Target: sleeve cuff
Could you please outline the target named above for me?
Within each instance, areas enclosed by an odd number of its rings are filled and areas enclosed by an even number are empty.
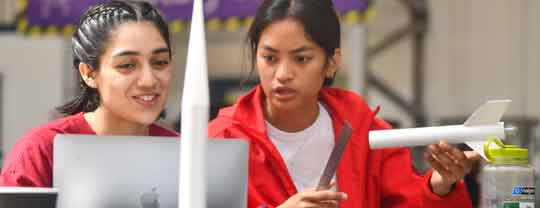
[[[424,204],[428,207],[472,207],[472,206],[467,190],[466,186],[463,180],[461,180],[454,185],[453,190],[444,196],[440,196],[432,192],[430,185],[430,180],[434,170],[430,170],[425,174],[423,186],[423,190],[426,202]]]

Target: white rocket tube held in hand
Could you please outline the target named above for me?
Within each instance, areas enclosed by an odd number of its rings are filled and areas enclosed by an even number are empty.
[[[484,141],[488,138],[493,137],[504,139],[504,124],[501,122],[491,125],[468,127],[469,126],[458,125],[431,127],[400,129],[391,130],[371,131],[370,136],[370,147],[374,149],[390,147],[426,145],[436,143],[443,139],[450,143],[463,143],[466,141]]]
[[[207,128],[209,116],[209,93],[207,69],[206,47],[204,25],[203,0],[195,0],[193,4],[193,8],[187,58],[182,99],[181,120],[181,142],[179,195],[179,208],[206,208],[206,168]]]
[[[499,122],[511,101],[509,100],[498,100],[496,101],[489,101],[475,111],[467,120],[463,125],[457,125],[434,127],[413,128],[405,129],[387,130],[369,131],[369,140],[370,148],[374,149],[392,147],[418,146],[421,145],[435,144],[444,139],[450,143],[465,143],[484,158],[483,144],[488,138],[495,137],[502,140],[506,139],[506,133],[503,122]]]

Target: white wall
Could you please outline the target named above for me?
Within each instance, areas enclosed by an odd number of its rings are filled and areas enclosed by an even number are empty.
[[[513,1],[501,0],[430,0],[429,4],[431,20],[430,29],[427,37],[425,99],[429,119],[434,125],[442,118],[452,116],[461,116],[469,114],[486,100],[506,98],[514,100],[505,116],[526,116],[540,119],[540,61],[540,27],[538,23],[540,19],[540,0],[517,0]],[[408,98],[412,98],[410,77],[411,69],[410,57],[411,41],[408,39],[372,62],[375,73]],[[370,25],[369,43],[374,43],[383,35],[407,21],[408,15],[397,0],[377,0],[375,7],[378,14]],[[397,118],[405,123],[405,127],[412,125],[409,118],[377,92],[369,91],[369,101],[374,105],[379,103],[382,107],[382,117]],[[530,159],[537,172],[540,168],[540,141],[540,126],[537,126],[535,135],[531,138],[529,151],[537,151],[536,156]],[[512,141],[519,144],[525,141]]]
[[[50,116],[49,112],[62,101],[62,85],[65,66],[62,55],[65,49],[65,40],[57,38],[43,38],[37,39],[25,38],[12,34],[0,33],[0,72],[3,76],[2,101],[1,105],[2,109],[1,127],[2,150],[5,154],[9,150],[16,140],[19,137],[30,128],[49,120]]]
[[[427,99],[432,113],[436,116],[441,116],[445,114],[470,111],[484,100],[496,98],[511,98],[513,102],[509,113],[513,115],[526,115],[540,117],[540,109],[536,108],[540,102],[540,96],[533,92],[540,87],[539,77],[540,66],[537,61],[540,56],[540,42],[538,35],[537,16],[540,12],[539,1],[468,1],[431,1],[434,15],[432,28],[429,42],[430,46],[428,54],[429,78],[428,85],[435,86],[439,83],[443,83],[438,90],[427,90],[429,97],[436,97],[438,93],[449,94],[456,98],[451,101],[442,99]],[[489,10],[485,7],[489,3]]]
[[[540,95],[536,91],[540,86],[540,65],[538,61],[540,57],[540,37],[538,24],[540,9],[540,2],[533,0],[507,1],[503,0],[464,0],[442,1],[428,1],[430,10],[431,22],[427,38],[425,91],[425,101],[430,121],[435,122],[443,117],[468,114],[485,101],[490,99],[509,98],[514,100],[507,115],[524,115],[540,118]],[[384,53],[373,61],[371,65],[377,75],[389,83],[403,95],[408,98],[412,98],[411,68],[411,40],[407,39],[390,51]],[[397,0],[377,0],[375,6],[378,14],[370,24],[369,40],[372,45],[384,35],[404,24],[408,19],[407,13]],[[408,126],[412,125],[397,108],[376,92],[370,91],[369,98],[371,104],[381,104],[383,108],[382,115],[389,117],[399,117]]]

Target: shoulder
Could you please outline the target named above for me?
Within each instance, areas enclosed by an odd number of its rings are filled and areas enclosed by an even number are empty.
[[[392,129],[392,126],[388,123],[382,119],[377,117],[375,117],[373,122],[371,126],[371,130],[379,130]]]
[[[356,93],[350,90],[335,88],[326,87],[321,90],[320,95],[323,100],[327,100],[339,105],[346,105],[350,107],[351,105],[355,105],[356,107],[369,108],[369,107],[362,97],[360,96]]]
[[[320,92],[319,96],[319,100],[322,101],[329,110],[332,116],[332,117],[339,118],[339,120],[346,120],[350,122],[354,125],[357,123],[363,123],[371,121],[374,113],[363,99],[358,95],[354,92],[347,90],[332,88],[324,87]]]
[[[41,177],[44,176],[49,175],[52,170],[52,158],[53,152],[52,138],[46,138],[34,132],[29,132],[18,139],[7,155],[3,165],[2,171],[0,177],[0,186],[49,186],[49,183],[45,180],[40,180],[47,177]]]
[[[233,106],[229,106],[231,107],[226,107],[220,110],[218,116],[209,123],[208,128],[208,133],[209,137],[218,137],[218,138],[231,136],[230,135],[230,131],[235,128],[233,116],[234,108]]]
[[[24,154],[30,151],[35,152],[40,151],[46,155],[52,152],[53,140],[57,134],[69,134],[88,133],[83,129],[86,129],[82,113],[74,115],[68,116],[55,120],[49,122],[40,126],[33,128],[29,130],[18,139],[10,152],[10,156],[19,157],[19,154]]]
[[[51,175],[53,158],[53,142],[56,135],[60,133],[78,133],[74,130],[76,123],[72,116],[68,116],[45,124],[29,130],[17,140],[6,157],[0,178],[0,183],[5,185],[28,186],[50,186],[49,176]]]
[[[6,165],[11,161],[17,161],[25,155],[34,155],[40,155],[35,153],[43,152],[47,152],[51,151],[52,153],[52,148],[53,140],[56,135],[50,129],[44,128],[36,128],[27,132],[18,139],[17,140],[11,149],[6,159]]]
[[[19,139],[18,139],[17,143],[30,144],[48,144],[52,145],[54,137],[58,134],[67,134],[88,133],[85,126],[86,124],[81,112],[78,114],[72,115],[57,119],[36,127],[29,130]]]
[[[371,130],[377,130],[388,129],[392,128],[390,124],[376,116],[379,110],[378,106],[373,112],[368,104],[364,100],[363,98],[352,91],[334,88],[324,88],[321,92],[321,96],[325,102],[329,103],[333,107],[344,112],[347,115],[358,118],[364,117],[369,115],[373,115],[373,121],[371,124]]]

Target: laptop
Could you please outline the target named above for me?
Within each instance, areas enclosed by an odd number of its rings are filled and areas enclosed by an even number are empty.
[[[97,207],[108,208],[134,207],[139,208],[178,208],[180,140],[169,137],[108,136],[82,135],[57,135],[54,142],[54,150],[53,185],[59,192],[57,203],[57,208],[93,208]],[[225,140],[209,140],[207,154],[207,208],[242,208],[247,206],[248,143],[239,139],[227,139]]]
[[[43,208],[55,208],[55,205],[57,197],[57,190],[53,188],[43,188],[21,187],[0,187],[0,207],[5,208]]]

